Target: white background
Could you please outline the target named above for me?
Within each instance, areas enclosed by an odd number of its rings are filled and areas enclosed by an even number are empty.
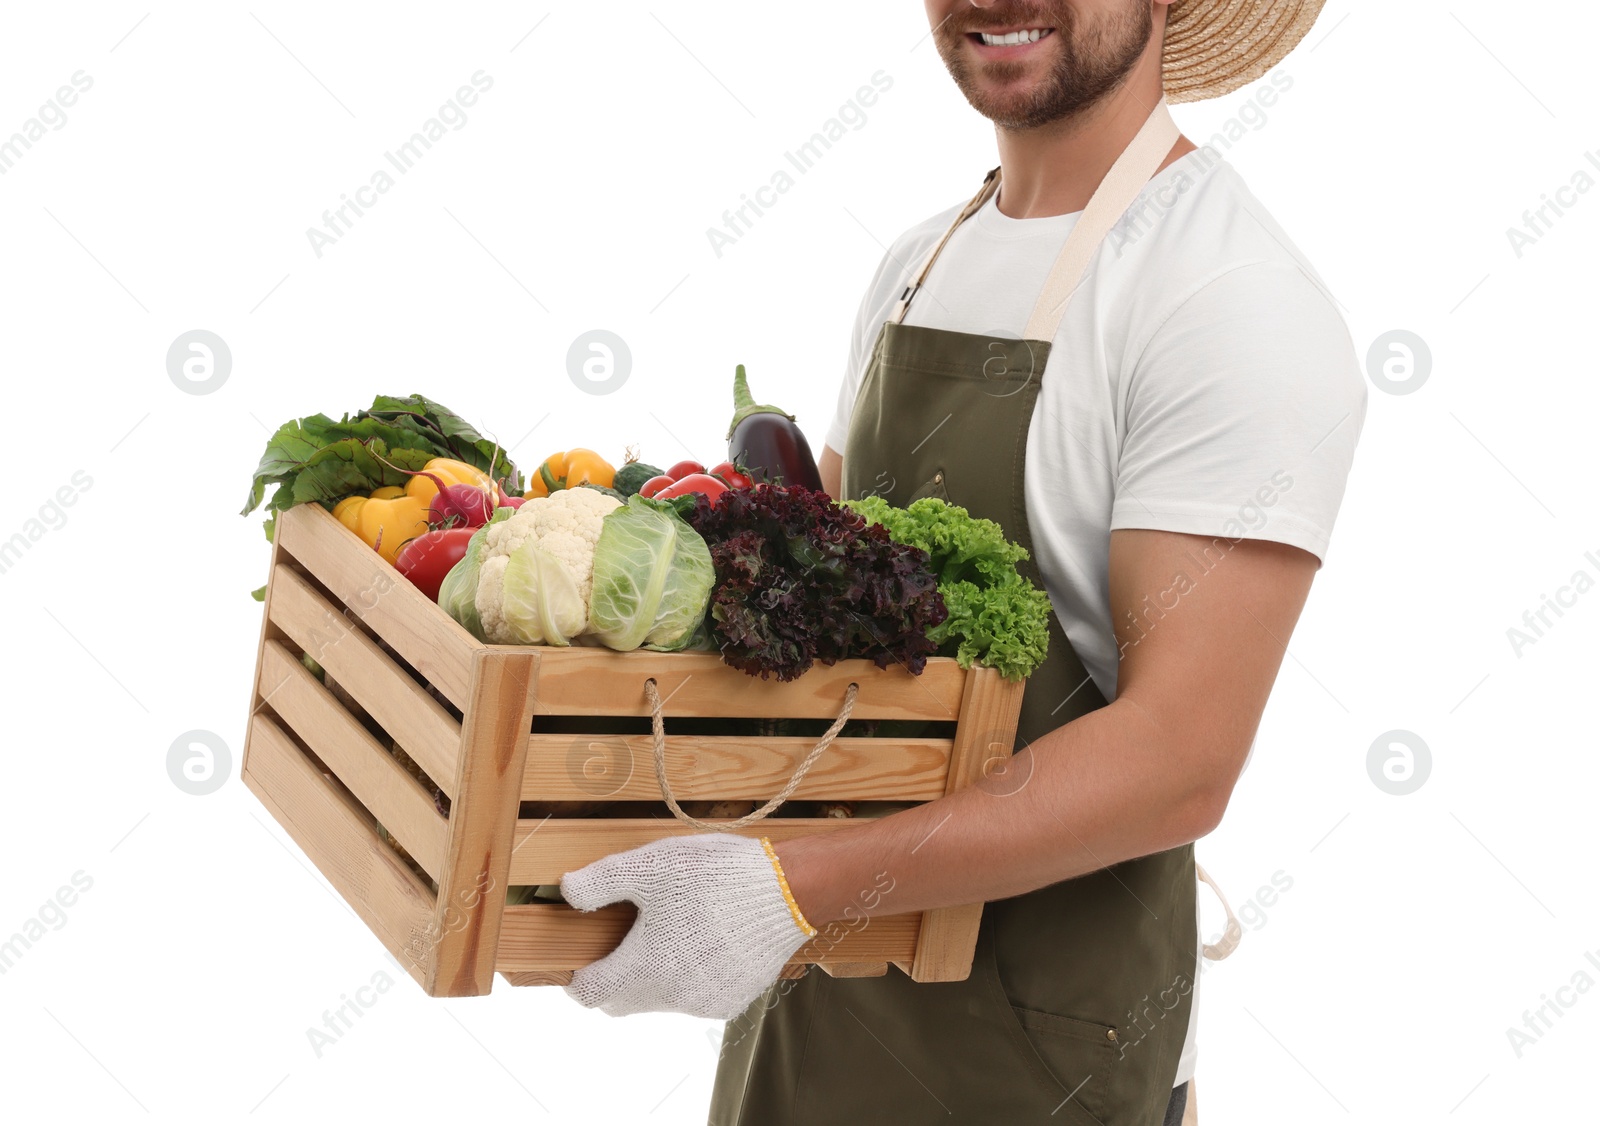
[[[431,394],[510,444],[525,467],[566,446],[638,447],[649,461],[720,457],[735,363],[748,364],[758,398],[787,406],[821,447],[862,289],[899,231],[970,194],[995,157],[991,128],[958,97],[929,41],[920,5],[570,7],[263,4],[8,5],[0,22],[0,136],[10,135],[80,69],[94,84],[0,179],[7,476],[0,540],[18,531],[79,470],[93,483],[0,580],[7,644],[8,788],[0,938],[23,926],[80,869],[94,883],[0,979],[0,1112],[7,1118],[233,1122],[512,1116],[519,1122],[703,1122],[720,1024],[661,1014],[616,1020],[577,1007],[559,990],[498,988],[486,999],[429,1000],[389,959],[237,778],[265,573],[260,517],[237,515],[268,428],[301,414],[358,410],[377,392]],[[1581,570],[1600,578],[1594,487],[1594,282],[1600,191],[1589,192],[1519,259],[1505,233],[1600,150],[1590,54],[1600,22],[1587,4],[1525,11],[1485,1],[1359,5],[1335,0],[1284,66],[1294,85],[1226,155],[1339,296],[1361,354],[1384,331],[1409,329],[1430,346],[1431,376],[1408,396],[1375,389],[1341,518],[1226,821],[1198,850],[1239,909],[1279,872],[1293,886],[1251,919],[1239,952],[1204,975],[1198,1094],[1205,1123],[1577,1121],[1593,1103],[1586,1079],[1600,1039],[1600,989],[1584,994],[1519,1058],[1506,1032],[1583,969],[1600,983],[1592,824],[1600,780],[1592,706],[1600,593],[1589,592],[1518,656],[1505,632]],[[478,70],[494,79],[469,116],[319,259],[305,235]],[[717,257],[705,234],[881,69],[894,85],[744,238]],[[626,339],[634,369],[615,395],[587,395],[567,378],[568,345],[595,327]],[[234,365],[220,390],[196,396],[167,377],[167,346],[196,327],[226,339]],[[231,778],[212,796],[186,795],[167,778],[168,746],[198,728],[229,746]],[[1431,750],[1431,773],[1413,794],[1389,795],[1368,776],[1369,746],[1393,728],[1416,733]],[[319,1058],[306,1031],[381,970],[396,986]],[[1249,90],[1173,112],[1197,144],[1248,101]]]

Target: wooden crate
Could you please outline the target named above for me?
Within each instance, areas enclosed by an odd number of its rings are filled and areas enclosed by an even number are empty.
[[[304,504],[279,514],[242,773],[245,782],[380,940],[432,997],[488,994],[496,971],[516,985],[557,984],[615,947],[635,917],[631,904],[582,913],[560,903],[505,904],[511,886],[558,884],[562,874],[607,854],[695,829],[668,816],[635,818],[555,816],[519,819],[520,803],[592,801],[598,785],[613,799],[660,802],[649,735],[573,737],[571,717],[593,717],[597,731],[618,717],[649,717],[644,681],[653,677],[665,702],[668,777],[676,799],[767,799],[780,790],[815,739],[672,734],[677,717],[835,718],[851,682],[859,685],[851,719],[935,720],[949,735],[937,738],[840,737],[823,753],[793,799],[918,802],[934,799],[977,780],[988,762],[1011,754],[1023,687],[984,667],[964,671],[950,658],[931,658],[920,675],[858,659],[813,668],[794,682],[763,681],[726,666],[716,653],[615,652],[597,648],[482,645],[319,505]],[[918,981],[961,980],[969,974],[982,904],[828,925],[790,961],[788,977],[812,963],[837,976],[881,974],[892,961]],[[772,839],[847,829],[859,819],[771,817],[736,831]],[[397,745],[448,798],[448,812],[392,752]],[[327,685],[301,664],[306,653],[326,670]],[[379,824],[410,854],[410,863],[379,833]],[[614,754],[624,767],[592,776]],[[567,733],[540,733],[560,716]]]

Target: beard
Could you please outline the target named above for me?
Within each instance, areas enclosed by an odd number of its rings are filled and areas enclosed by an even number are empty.
[[[975,110],[1002,128],[1024,131],[1075,117],[1117,88],[1136,64],[1149,43],[1154,24],[1149,0],[1131,0],[1124,11],[1084,26],[1077,12],[1065,0],[1052,0],[1036,7],[1014,9],[1006,5],[984,11],[972,10],[962,20],[948,19],[934,32],[938,50],[958,88]],[[1018,25],[1054,27],[1047,39],[1059,41],[1054,48],[1057,57],[1040,79],[1026,85],[1022,81],[1031,70],[1039,70],[1037,62],[1005,60],[974,63],[966,49],[968,33]]]

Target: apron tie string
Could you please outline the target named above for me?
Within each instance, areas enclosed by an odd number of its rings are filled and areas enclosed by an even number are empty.
[[[1199,878],[1211,888],[1226,910],[1228,921],[1223,937],[1216,944],[1204,944],[1203,949],[1204,956],[1207,960],[1218,961],[1225,959],[1234,951],[1242,937],[1242,928],[1229,902],[1220,888],[1200,864],[1196,860],[1196,871]]]

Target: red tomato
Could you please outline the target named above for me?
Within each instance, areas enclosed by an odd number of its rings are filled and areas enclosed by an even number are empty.
[[[716,478],[703,473],[695,473],[681,478],[654,495],[661,499],[668,499],[690,493],[704,493],[714,504],[718,496],[727,491],[727,486]]]
[[[689,460],[682,460],[666,470],[666,475],[676,482],[691,474],[702,474],[706,473],[706,467],[697,461]]]
[[[476,529],[470,527],[431,531],[406,543],[396,556],[395,567],[431,600],[437,601],[441,585],[446,575],[465,554],[469,542]]]
[[[649,478],[638,490],[639,494],[647,498],[655,496],[660,490],[672,484],[675,480],[670,475],[664,474]]]
[[[740,472],[730,461],[725,461],[718,464],[707,471],[709,475],[721,479],[729,489],[747,488],[752,485],[752,480],[747,474]]]

